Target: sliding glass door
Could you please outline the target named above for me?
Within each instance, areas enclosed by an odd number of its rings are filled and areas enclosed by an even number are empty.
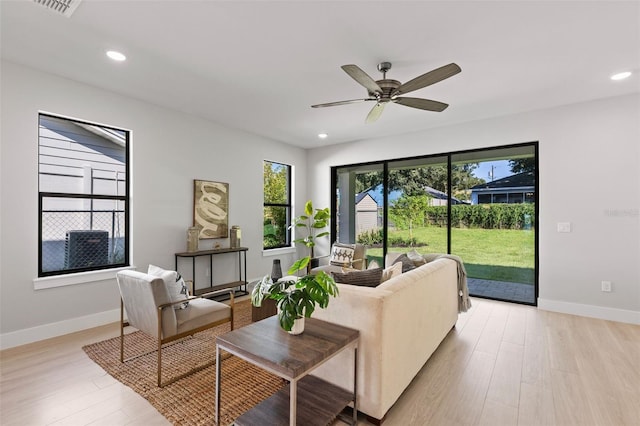
[[[461,257],[467,270],[470,293],[476,296],[532,304],[536,304],[537,290],[537,238],[536,233],[537,211],[537,143],[517,145],[363,164],[332,167],[332,183],[335,195],[332,209],[334,213],[332,234],[334,241],[365,244],[368,262],[375,261],[382,267],[386,251],[453,254]]]
[[[535,240],[536,226],[535,222],[536,170],[535,146],[529,145],[500,149],[482,150],[452,154],[452,189],[454,194],[463,194],[468,203],[452,206],[451,217],[451,253],[459,256],[463,259],[468,275],[470,294],[489,298],[535,304]],[[477,181],[469,183],[455,178],[455,170],[472,169]]]

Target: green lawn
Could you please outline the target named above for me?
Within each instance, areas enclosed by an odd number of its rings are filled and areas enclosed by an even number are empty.
[[[484,229],[472,229],[452,228],[452,253],[461,257],[465,264],[469,277],[532,284],[534,283],[534,245],[535,231]],[[427,245],[415,247],[419,253],[447,253],[447,233],[446,228],[432,227],[414,229],[413,235],[419,242]],[[381,257],[382,249],[378,249],[369,249],[367,253],[368,257]],[[404,238],[408,238],[408,231],[393,231],[390,235],[398,235]],[[388,250],[403,252],[411,251],[412,247],[396,247]]]

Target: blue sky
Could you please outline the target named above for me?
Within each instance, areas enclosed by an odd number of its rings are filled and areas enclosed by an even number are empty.
[[[488,174],[491,172],[491,168],[493,165],[493,180],[495,180],[509,176],[513,174],[510,169],[508,160],[500,160],[498,161],[490,161],[479,163],[479,167],[475,170],[474,169],[473,175],[479,178],[485,179],[488,182],[492,181]]]

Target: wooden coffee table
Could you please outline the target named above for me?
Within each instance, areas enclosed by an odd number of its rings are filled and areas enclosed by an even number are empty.
[[[297,421],[302,425],[325,425],[333,419],[353,400],[353,426],[357,421],[357,349],[359,338],[359,331],[313,318],[305,318],[305,331],[300,335],[291,335],[280,328],[277,317],[271,317],[266,319],[218,336],[216,342],[216,405],[215,423],[219,425],[220,416],[221,350],[226,351],[289,381],[289,385],[251,409],[235,420],[234,425],[254,425],[258,424],[281,425],[295,425]],[[340,352],[350,348],[354,350],[354,386],[353,393],[314,376],[307,374]]]

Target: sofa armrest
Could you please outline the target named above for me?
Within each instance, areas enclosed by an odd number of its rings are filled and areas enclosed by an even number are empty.
[[[457,270],[455,262],[448,259],[441,259],[402,274],[387,281],[375,288],[338,284],[340,294],[336,299],[331,299],[327,308],[314,311],[313,317],[360,330],[360,340],[358,354],[358,387],[359,409],[370,416],[381,419],[408,385],[455,323],[457,319]],[[342,353],[312,373],[346,389],[353,389],[353,358],[351,353]]]
[[[359,286],[337,283],[339,291],[339,296],[331,299],[326,309],[316,309],[312,317],[360,330],[360,336],[358,354],[358,389],[359,409],[374,417],[376,413],[366,408],[380,405],[382,394],[384,390],[379,371],[383,348],[383,312],[385,298],[391,296],[392,292],[376,288]],[[350,350],[341,353],[311,373],[345,389],[353,389],[353,354]]]

